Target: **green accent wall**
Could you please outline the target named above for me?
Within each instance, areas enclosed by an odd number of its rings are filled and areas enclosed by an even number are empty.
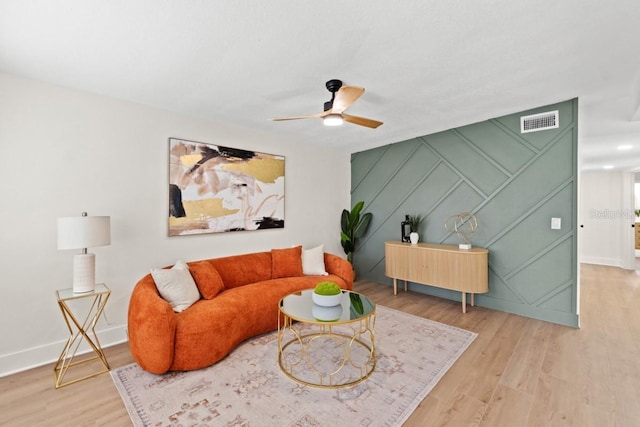
[[[353,259],[359,277],[389,285],[393,282],[384,275],[384,241],[401,239],[401,222],[406,214],[420,214],[426,218],[420,230],[420,241],[457,244],[459,239],[445,230],[444,223],[450,215],[469,211],[476,215],[478,222],[477,232],[471,240],[473,245],[489,249],[489,293],[475,296],[477,305],[571,326],[578,327],[577,298],[578,288],[577,237],[577,116],[578,100],[564,102],[497,118],[353,154],[351,161],[351,204],[364,199],[366,211],[374,213],[368,234],[359,243]],[[520,116],[559,110],[559,128],[522,134],[520,130]],[[411,290],[460,301],[460,293],[409,283]],[[551,217],[561,218],[562,229],[551,230]]]

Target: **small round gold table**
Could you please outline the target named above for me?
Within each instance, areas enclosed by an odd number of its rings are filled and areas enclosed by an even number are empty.
[[[283,373],[291,379],[305,385],[326,388],[336,388],[354,385],[368,378],[375,368],[376,363],[375,346],[375,304],[364,295],[346,290],[342,291],[340,304],[332,307],[325,307],[314,304],[312,297],[313,290],[310,289],[288,295],[279,301],[280,314],[278,321],[278,363]]]

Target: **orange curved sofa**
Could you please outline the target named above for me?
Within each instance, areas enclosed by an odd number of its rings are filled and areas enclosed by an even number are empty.
[[[218,258],[187,263],[202,297],[187,309],[179,313],[174,312],[170,304],[161,297],[150,273],[143,277],[135,286],[131,295],[128,313],[128,332],[130,349],[135,361],[144,369],[155,374],[162,374],[168,371],[196,370],[211,365],[222,359],[243,341],[251,337],[277,329],[279,312],[278,305],[279,300],[290,293],[315,287],[320,282],[329,280],[337,283],[343,289],[353,289],[353,274],[351,264],[339,256],[324,253],[325,268],[328,276],[303,276],[300,258],[301,247]]]

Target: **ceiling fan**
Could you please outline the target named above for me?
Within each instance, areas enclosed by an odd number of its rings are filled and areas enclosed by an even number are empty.
[[[345,114],[344,111],[350,106],[364,93],[365,89],[361,87],[351,86],[343,86],[341,80],[333,79],[326,82],[326,87],[332,94],[331,100],[324,103],[324,112],[315,114],[277,118],[270,119],[274,121],[281,121],[314,118],[321,118],[326,126],[337,126],[345,122],[367,127],[372,128],[376,128],[384,123],[371,119]]]

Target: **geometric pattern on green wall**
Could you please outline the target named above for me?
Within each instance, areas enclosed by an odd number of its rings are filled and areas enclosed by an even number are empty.
[[[387,284],[392,281],[384,275],[384,241],[400,239],[400,223],[406,214],[420,214],[426,218],[420,231],[421,241],[455,244],[459,243],[457,236],[449,234],[444,227],[445,219],[453,214],[468,211],[474,213],[478,220],[478,229],[472,240],[472,245],[489,248],[489,293],[476,296],[476,304],[577,327],[577,276],[576,237],[577,193],[577,99],[502,117],[353,154],[351,170],[351,202],[365,200],[365,210],[374,214],[368,234],[359,243],[353,260],[359,277]],[[559,109],[559,128],[550,130],[520,134],[520,116]],[[460,294],[436,288],[410,285],[411,289],[460,301]],[[550,226],[552,216],[562,218],[562,230],[552,230]]]

